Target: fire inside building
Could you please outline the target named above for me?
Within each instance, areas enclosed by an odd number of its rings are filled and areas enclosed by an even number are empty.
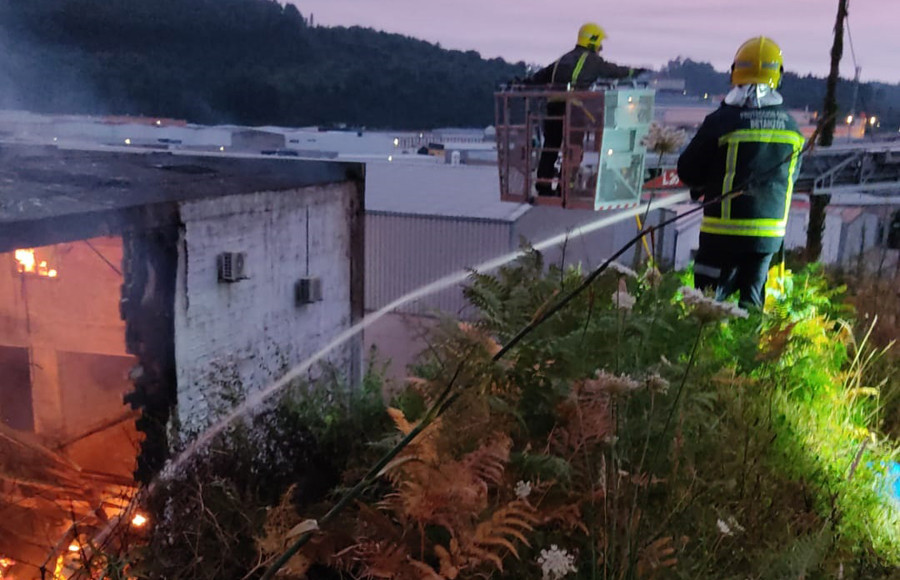
[[[0,578],[64,578],[67,554],[78,551],[118,519],[138,528],[148,524],[144,515],[129,506],[138,487],[156,474],[167,457],[174,436],[198,432],[214,421],[222,383],[247,392],[265,387],[290,365],[298,364],[362,316],[364,172],[360,164],[276,159],[181,156],[172,154],[66,150],[53,147],[4,145],[0,150],[0,514]],[[360,343],[352,341],[334,353],[334,360],[351,375],[359,374]]]

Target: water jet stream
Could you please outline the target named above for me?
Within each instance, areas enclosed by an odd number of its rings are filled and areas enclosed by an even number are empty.
[[[511,262],[522,255],[523,251],[515,251],[479,264],[468,270],[460,270],[421,287],[396,299],[382,308],[365,316],[357,323],[343,331],[305,361],[295,366],[267,388],[248,394],[247,398],[224,417],[201,434],[169,463],[157,479],[149,486],[151,492],[157,482],[176,474],[181,466],[233,422],[291,383],[331,352],[397,308],[465,281],[470,275],[472,270],[479,272],[488,272]],[[688,192],[680,192],[616,214],[606,216],[590,223],[544,240],[532,246],[537,250],[544,250],[641,214],[652,209],[659,209],[687,201],[689,197]]]

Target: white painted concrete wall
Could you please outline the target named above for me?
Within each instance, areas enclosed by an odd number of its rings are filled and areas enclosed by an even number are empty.
[[[190,434],[208,425],[219,414],[229,407],[230,399],[267,386],[288,368],[301,363],[351,324],[350,227],[350,203],[356,194],[353,184],[341,184],[282,192],[268,192],[183,203],[181,209],[183,228],[179,252],[175,309],[175,340],[178,392],[178,415],[183,433]],[[217,254],[227,251],[246,252],[249,279],[234,283],[217,282]],[[322,278],[323,301],[297,307],[294,292],[296,280],[308,275]],[[360,347],[347,344],[330,357],[340,370],[349,372],[351,355]]]

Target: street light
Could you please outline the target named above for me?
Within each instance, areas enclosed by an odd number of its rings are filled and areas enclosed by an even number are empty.
[[[854,119],[853,115],[848,115],[846,118],[846,122],[848,129],[848,141],[852,140],[852,124]]]

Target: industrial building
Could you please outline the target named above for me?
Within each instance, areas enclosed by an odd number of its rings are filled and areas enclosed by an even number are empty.
[[[445,276],[472,268],[485,261],[519,250],[523,242],[533,244],[592,222],[608,213],[499,201],[497,167],[380,163],[367,165],[366,250],[366,311],[377,311],[415,289]],[[394,361],[391,375],[396,381],[403,378],[406,366],[425,345],[421,335],[442,315],[469,317],[474,315],[463,296],[461,284],[403,305],[366,330],[366,347],[376,346],[382,356]],[[598,265],[637,233],[635,219],[629,219],[544,251],[546,262],[591,268]],[[634,253],[630,252],[621,258],[624,264],[630,264]]]
[[[4,378],[0,392],[0,545],[3,553],[37,576],[37,568],[69,546],[76,525],[82,537],[120,516],[138,486],[159,472],[175,439],[188,439],[208,426],[239,397],[267,386],[363,316],[363,167],[358,164],[274,159],[177,156],[171,154],[68,150],[44,146],[0,145],[0,373]],[[358,381],[362,343],[353,339],[332,353],[332,361]]]

